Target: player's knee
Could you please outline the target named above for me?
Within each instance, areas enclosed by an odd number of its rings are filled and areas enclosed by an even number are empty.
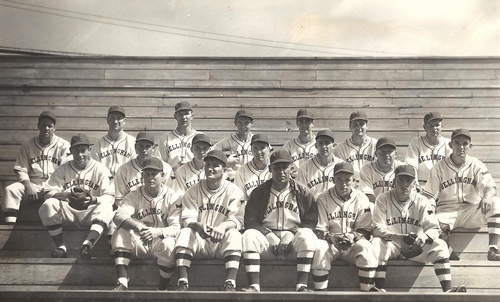
[[[47,214],[53,211],[57,212],[58,211],[60,210],[60,202],[58,199],[54,198],[50,198],[46,200],[45,201],[40,207],[38,211],[40,217],[44,217],[48,215]]]
[[[260,247],[259,249],[260,244],[258,238],[259,236],[263,236],[261,232],[257,230],[253,229],[248,229],[243,233],[242,238],[242,248],[243,252],[260,252]]]
[[[298,230],[294,237],[293,241],[293,245],[296,251],[300,251],[305,250],[314,251],[316,248],[316,243],[318,240],[312,229],[307,228],[303,228]]]

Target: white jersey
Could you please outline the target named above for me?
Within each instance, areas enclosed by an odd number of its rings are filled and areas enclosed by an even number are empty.
[[[391,240],[391,234],[398,234],[421,233],[423,232],[434,241],[440,235],[439,223],[433,207],[427,198],[413,190],[408,201],[401,203],[396,199],[395,190],[390,191],[383,193],[377,197],[374,208],[373,217],[373,224],[374,226],[373,235],[386,240]],[[394,241],[395,244],[399,245],[398,241]]]
[[[38,136],[31,139],[23,143],[17,156],[13,171],[17,172],[19,181],[29,180],[34,183],[40,186],[47,181],[53,172],[60,166],[72,158],[69,150],[70,146],[69,142],[55,135],[54,135],[51,142],[46,146],[42,146],[39,140]]]
[[[296,170],[298,170],[302,164],[308,160],[313,158],[317,153],[317,149],[315,145],[316,141],[315,142],[315,135],[311,141],[311,142],[304,144],[297,138],[285,143],[282,148],[290,153]]]
[[[393,165],[390,171],[386,172],[381,171],[378,167],[376,161],[368,163],[362,167],[360,174],[360,189],[366,194],[370,194],[376,197],[381,194],[395,188],[395,169],[399,166],[405,164],[398,160],[394,160]]]
[[[488,187],[496,188],[495,181],[484,163],[472,156],[467,156],[465,162],[462,166],[458,167],[453,162],[450,156],[439,162],[432,168],[423,193],[437,200],[436,213],[458,211],[461,203],[465,203],[474,205],[479,203],[483,197],[483,193]]]
[[[87,165],[83,170],[79,170],[74,164],[73,159],[57,168],[46,183],[43,186],[45,192],[48,192],[46,198],[52,197],[55,193],[70,192],[75,187],[82,187],[87,193],[91,192],[94,197],[97,197],[99,202],[105,202],[111,205],[114,203],[115,192],[109,169],[103,164],[92,159],[90,159]]]
[[[193,155],[191,151],[192,140],[197,133],[200,133],[195,130],[190,134],[186,136],[182,134],[175,129],[175,130],[165,133],[161,138],[156,152],[156,156],[169,164],[175,173],[179,168],[179,167],[193,159]]]
[[[243,165],[253,159],[251,148],[251,139],[254,134],[250,133],[249,134],[246,141],[242,140],[237,134],[233,134],[228,137],[224,138],[215,144],[212,149],[215,150],[221,150],[224,152],[230,151],[231,153],[230,157],[236,157],[236,164],[233,168],[228,166],[227,170],[227,174],[230,179],[233,179],[237,170]]]
[[[181,218],[182,226],[186,227],[192,222],[200,222],[208,227],[212,228],[226,221],[231,221],[236,225],[236,229],[241,229],[243,226],[243,222],[245,203],[243,192],[234,184],[225,180],[222,181],[221,187],[214,191],[210,190],[206,184],[206,178],[187,190],[185,194],[182,198],[182,208]]]
[[[184,195],[187,190],[194,185],[202,180],[206,178],[204,168],[198,169],[195,166],[193,160],[184,165],[179,168],[176,173],[174,182],[173,180],[172,188],[176,193],[180,195]]]
[[[134,191],[142,185],[143,185],[142,172],[142,167],[138,161],[136,157],[134,159],[124,164],[119,167],[114,178],[115,191],[115,201],[117,205],[129,192]],[[168,186],[170,183],[170,177],[172,173],[172,169],[168,163],[162,161],[163,165],[163,171],[165,174],[165,178],[164,185]]]
[[[333,160],[327,167],[323,166],[319,161],[317,157],[315,157],[303,163],[298,171],[297,181],[308,187],[315,198],[330,188],[334,187],[334,182],[333,178],[334,174],[334,168],[336,164],[344,161],[338,157],[332,156]]]
[[[355,180],[360,181],[360,172],[363,165],[369,162],[372,162],[376,160],[375,154],[376,148],[377,139],[367,136],[362,146],[356,146],[352,140],[352,136],[339,144],[334,150],[334,155],[353,165],[354,171],[354,176]]]
[[[405,158],[405,162],[417,169],[417,175],[419,182],[426,182],[429,176],[430,171],[434,165],[438,162],[451,155],[452,151],[451,147],[449,145],[450,139],[441,136],[437,145],[433,145],[428,141],[427,137],[424,135],[412,139],[408,147]]]
[[[125,163],[136,157],[135,144],[136,138],[124,132],[123,135],[115,141],[107,134],[100,139],[96,144],[92,146],[91,153],[92,158],[104,164],[110,171],[113,177],[121,164]]]
[[[340,196],[338,196],[334,188],[331,188],[319,195],[317,199],[318,213],[318,222],[316,226],[316,230],[326,231],[333,233],[350,233],[359,230],[367,231],[371,233],[372,227],[372,219],[373,205],[369,200],[367,196],[357,189],[353,189],[348,200],[344,201]]]
[[[268,165],[262,170],[259,170],[252,160],[242,166],[236,173],[235,177],[234,182],[244,193],[245,198],[248,202],[248,199],[252,190],[271,178],[271,173],[270,173]]]

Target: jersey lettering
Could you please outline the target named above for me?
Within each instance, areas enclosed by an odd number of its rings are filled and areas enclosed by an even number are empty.
[[[411,217],[389,217],[386,221],[388,226],[398,224],[408,224],[413,225],[419,227],[421,227],[419,220]]]
[[[115,154],[123,156],[127,158],[130,158],[132,154],[130,152],[126,152],[128,151],[121,149],[118,148],[114,149],[106,150],[105,152],[101,152],[99,155],[99,158],[102,159],[106,157],[111,156]]]
[[[245,183],[245,187],[246,191],[248,191],[253,188],[255,188],[264,183],[265,182],[266,182],[265,178],[264,180],[258,180],[250,182],[246,184]]]
[[[476,186],[477,184],[477,180],[473,178],[467,177],[454,177],[456,178],[449,179],[441,183],[441,189],[444,189],[452,185],[457,184],[463,183],[464,184],[469,184],[473,186]]]
[[[300,214],[298,207],[298,206],[292,203],[288,202],[276,201],[275,203],[271,205],[267,208],[264,216],[267,216],[273,211],[280,208],[284,208],[289,210],[293,212],[293,213]]]
[[[61,165],[61,160],[50,155],[41,155],[43,156],[39,156],[32,158],[29,159],[31,165],[38,163],[42,161],[45,161],[53,163],[59,166]]]
[[[227,209],[223,206],[212,203],[207,203],[209,204],[203,204],[203,205],[199,207],[199,212],[201,213],[204,211],[211,211],[218,212],[222,214],[227,217],[228,217],[229,211],[229,209]]]
[[[137,180],[137,178],[132,180],[126,184],[126,188],[130,191],[132,188],[137,186],[142,185],[143,181],[142,178],[138,178]]]
[[[87,179],[76,179],[69,182],[67,182],[63,185],[63,189],[66,190],[72,187],[84,185],[94,190],[98,190],[100,186],[101,185],[96,184],[92,181]]]
[[[183,143],[181,142],[182,143],[178,143],[170,145],[167,146],[168,151],[171,152],[181,148],[186,147],[184,148],[190,149],[191,147],[191,143],[189,142],[184,145],[186,146],[183,146]]]
[[[155,215],[161,218],[162,221],[166,221],[167,217],[168,217],[167,214],[162,212],[161,209],[155,208],[148,208],[136,214],[131,216],[133,218],[138,220],[142,220],[144,218],[151,215]]]
[[[421,156],[419,158],[419,164],[420,164],[426,161],[439,161],[445,158],[446,156],[438,154],[429,154],[431,155],[427,155]]]
[[[356,213],[345,211],[335,211],[337,212],[329,213],[328,216],[328,221],[336,219],[345,218],[347,218],[355,220],[357,215]]]
[[[308,188],[310,189],[315,186],[317,185],[325,182],[329,182],[333,183],[333,176],[325,176],[318,178],[314,179],[311,181],[307,183]]]
[[[295,155],[292,155],[292,158],[293,162],[303,159],[310,159],[314,157],[315,155],[314,153],[306,152],[302,152],[304,153],[299,153]]]
[[[389,181],[379,180],[381,181],[377,181],[373,183],[372,183],[374,191],[377,188],[395,188],[395,184],[393,180]]]
[[[356,154],[356,155],[348,157],[344,160],[347,162],[352,163],[355,161],[364,160],[373,161],[375,160],[374,156],[373,156],[369,154]]]

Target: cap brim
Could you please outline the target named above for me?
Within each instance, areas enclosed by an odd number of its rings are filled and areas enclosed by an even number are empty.
[[[144,169],[142,170],[150,169],[158,171],[163,171],[163,169],[161,169],[155,166],[146,166],[142,168]]]
[[[180,108],[174,111],[177,112],[185,110],[192,110],[192,108],[187,107],[184,107]]]
[[[395,145],[391,143],[382,143],[384,144],[380,144],[377,148],[377,149],[382,147],[385,146],[390,146],[394,148],[397,148],[396,145]]]
[[[307,118],[313,120],[315,119],[311,116],[305,115],[301,115],[296,117],[298,118],[296,119],[303,118]]]
[[[78,143],[74,143],[74,144],[70,146],[72,147],[80,145],[84,145],[91,146],[91,144],[86,142],[76,142]]]
[[[255,119],[251,116],[246,114],[242,114],[238,116],[237,115],[236,119],[242,117],[246,117],[252,119],[250,120],[254,120]]]
[[[343,169],[341,169],[337,171],[333,174],[335,175],[336,174],[343,173],[347,173],[353,175],[354,175],[354,172],[351,170]]]
[[[425,122],[426,123],[427,123],[434,120],[438,120],[442,121],[443,119],[440,117],[434,117],[430,119]]]
[[[417,176],[414,174],[412,174],[408,172],[401,172],[395,175],[396,176],[409,176],[414,178]]]
[[[286,159],[277,159],[270,164],[273,165],[271,164],[281,163],[292,163],[293,161]]]

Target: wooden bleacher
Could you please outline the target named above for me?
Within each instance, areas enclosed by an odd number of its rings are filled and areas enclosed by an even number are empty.
[[[126,131],[133,135],[142,130],[151,130],[158,139],[163,132],[174,128],[173,110],[175,103],[185,99],[193,105],[195,114],[194,128],[207,133],[215,142],[235,131],[233,117],[238,108],[246,108],[252,111],[255,118],[254,133],[267,133],[276,148],[297,135],[295,116],[298,109],[308,106],[315,114],[315,131],[328,128],[335,132],[337,143],[349,136],[348,117],[353,110],[365,110],[369,117],[369,135],[376,137],[389,136],[397,141],[399,158],[403,160],[409,140],[422,133],[423,116],[429,111],[440,111],[444,118],[444,135],[448,137],[453,129],[461,127],[470,129],[473,135],[472,155],[485,161],[498,184],[500,180],[500,159],[496,155],[500,145],[499,110],[500,82],[498,78],[500,59],[494,58],[317,59],[311,58],[270,59],[242,58],[159,58],[6,56],[0,58],[0,167],[0,195],[6,186],[15,180],[12,169],[20,144],[37,133],[36,124],[39,113],[44,110],[52,110],[58,115],[57,134],[69,140],[75,133],[86,133],[93,142],[106,133],[106,113],[110,105],[122,104],[127,110]],[[156,300],[168,297],[151,291],[156,287],[157,269],[153,261],[135,261],[131,266],[131,291],[124,293],[109,293],[116,280],[113,262],[108,255],[106,243],[101,239],[94,251],[95,260],[77,260],[77,252],[85,233],[82,229],[71,229],[64,234],[70,251],[67,259],[49,259],[52,241],[37,219],[36,205],[22,207],[22,215],[16,227],[0,226],[0,300],[60,299],[79,300]],[[328,300],[361,301],[380,300],[380,296],[357,292],[357,272],[354,266],[341,262],[335,265],[330,278],[330,292],[304,295],[284,292],[294,290],[295,266],[278,261],[270,262],[262,267],[262,289],[270,293],[263,295],[226,294],[217,292],[223,271],[222,261],[203,261],[193,265],[191,288],[209,292],[169,293],[168,299],[197,301],[216,300],[279,301]],[[454,234],[452,244],[462,260],[452,263],[453,284],[467,284],[469,294],[447,296],[445,301],[494,301],[500,299],[500,291],[496,277],[500,272],[500,265],[486,261],[487,233],[482,228],[478,234],[460,230]],[[421,266],[405,261],[394,261],[388,268],[388,289],[393,292],[383,295],[384,301],[443,301],[432,266]],[[238,275],[238,287],[247,286],[243,266]]]

